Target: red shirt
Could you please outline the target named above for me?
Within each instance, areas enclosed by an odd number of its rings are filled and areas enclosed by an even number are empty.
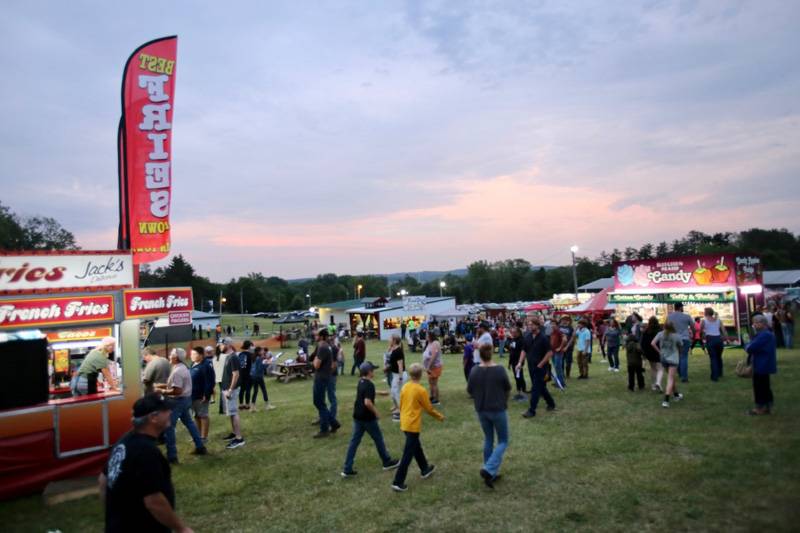
[[[558,327],[553,327],[552,332],[550,338],[550,343],[552,351],[559,351],[560,348],[563,341],[563,335]]]

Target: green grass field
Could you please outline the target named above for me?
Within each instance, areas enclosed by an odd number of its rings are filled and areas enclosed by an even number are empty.
[[[425,418],[422,439],[428,459],[437,466],[437,473],[423,481],[412,464],[407,483],[410,491],[398,495],[389,488],[393,473],[382,471],[372,443],[366,436],[356,457],[357,478],[344,480],[339,476],[348,442],[356,378],[339,377],[338,390],[341,431],[331,439],[314,440],[311,382],[267,383],[275,411],[242,414],[245,447],[226,452],[221,437],[229,431],[228,421],[213,413],[208,457],[193,457],[187,431],[178,429],[181,465],[173,469],[179,512],[196,531],[411,531],[415,530],[470,531],[796,531],[800,522],[800,392],[796,384],[800,375],[800,350],[779,352],[779,374],[774,377],[775,414],[763,417],[745,416],[752,400],[751,382],[734,376],[733,368],[743,351],[726,349],[724,379],[718,383],[709,382],[707,358],[697,350],[690,363],[690,382],[681,389],[687,398],[668,409],[660,408],[660,396],[651,392],[627,392],[625,372],[609,373],[596,354],[588,382],[570,380],[567,392],[554,392],[559,409],[553,413],[540,412],[534,420],[522,419],[524,404],[510,403],[511,441],[496,490],[486,489],[480,478],[482,435],[470,401],[466,397],[459,355],[446,355],[441,410],[448,418],[442,423]],[[47,508],[37,496],[0,503],[0,522],[4,531],[37,531],[90,532],[103,530],[102,508],[95,496]],[[389,419],[389,397],[378,397],[381,425],[391,454],[400,455],[403,438],[398,426]],[[370,342],[369,359],[380,362],[385,344]],[[409,361],[417,360],[420,354],[408,354]]]

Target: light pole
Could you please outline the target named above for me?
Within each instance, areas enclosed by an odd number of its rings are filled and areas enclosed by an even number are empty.
[[[444,281],[440,281],[439,285],[440,289],[440,297],[444,296],[443,295],[443,291],[446,287],[446,282]]]
[[[227,300],[223,295],[222,291],[220,291],[219,298],[219,311],[220,315],[222,315],[223,309],[223,305]]]
[[[362,284],[358,284],[357,287],[357,298],[360,299],[361,297],[361,292],[363,288],[363,286]]]
[[[573,245],[570,249],[571,253],[572,265],[573,280],[575,297],[577,303],[578,299],[578,293],[577,276],[575,255],[579,249],[577,245]]]
[[[240,309],[241,317],[242,331],[244,334],[245,328],[245,322],[244,313],[245,311],[243,303],[243,287],[240,286]]]
[[[310,297],[311,297],[310,293],[306,293],[305,298],[306,296],[307,302],[307,308],[310,308]]]

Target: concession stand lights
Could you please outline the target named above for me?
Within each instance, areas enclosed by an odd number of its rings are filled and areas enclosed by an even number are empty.
[[[384,299],[376,305],[370,305],[349,309],[347,312],[349,316],[351,331],[363,330],[369,336],[376,336],[382,340],[389,340],[393,334],[401,334],[401,325],[412,319],[418,326],[430,317],[454,312],[456,308],[454,297],[405,296],[401,301],[389,301]]]
[[[764,300],[761,257],[753,254],[722,254],[618,262],[613,264],[614,278],[614,289],[609,295],[609,302],[615,304],[617,319],[622,320],[634,312],[639,313],[645,321],[651,316],[656,316],[662,324],[676,303],[683,303],[685,312],[694,318],[701,317],[706,306],[714,309],[727,329],[736,331],[736,335],[742,342],[749,331],[751,315]]]
[[[193,310],[192,288],[133,289],[133,263],[129,252],[81,252],[72,253],[14,254],[0,253],[0,362],[5,370],[0,375],[0,500],[40,490],[49,482],[61,478],[97,473],[106,459],[108,448],[130,428],[131,405],[141,394],[140,319]],[[109,354],[108,371],[119,386],[115,389],[98,373],[97,393],[72,396],[71,383],[87,354],[99,345],[106,336],[116,339],[113,353]]]

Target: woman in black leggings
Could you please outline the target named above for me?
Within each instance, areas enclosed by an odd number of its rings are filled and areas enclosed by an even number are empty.
[[[521,401],[525,401],[526,384],[523,372],[516,372],[515,368],[520,358],[522,350],[522,337],[520,328],[516,326],[511,329],[511,339],[506,343],[509,353],[509,368],[514,374],[516,385],[517,393],[514,397],[514,400]]]

